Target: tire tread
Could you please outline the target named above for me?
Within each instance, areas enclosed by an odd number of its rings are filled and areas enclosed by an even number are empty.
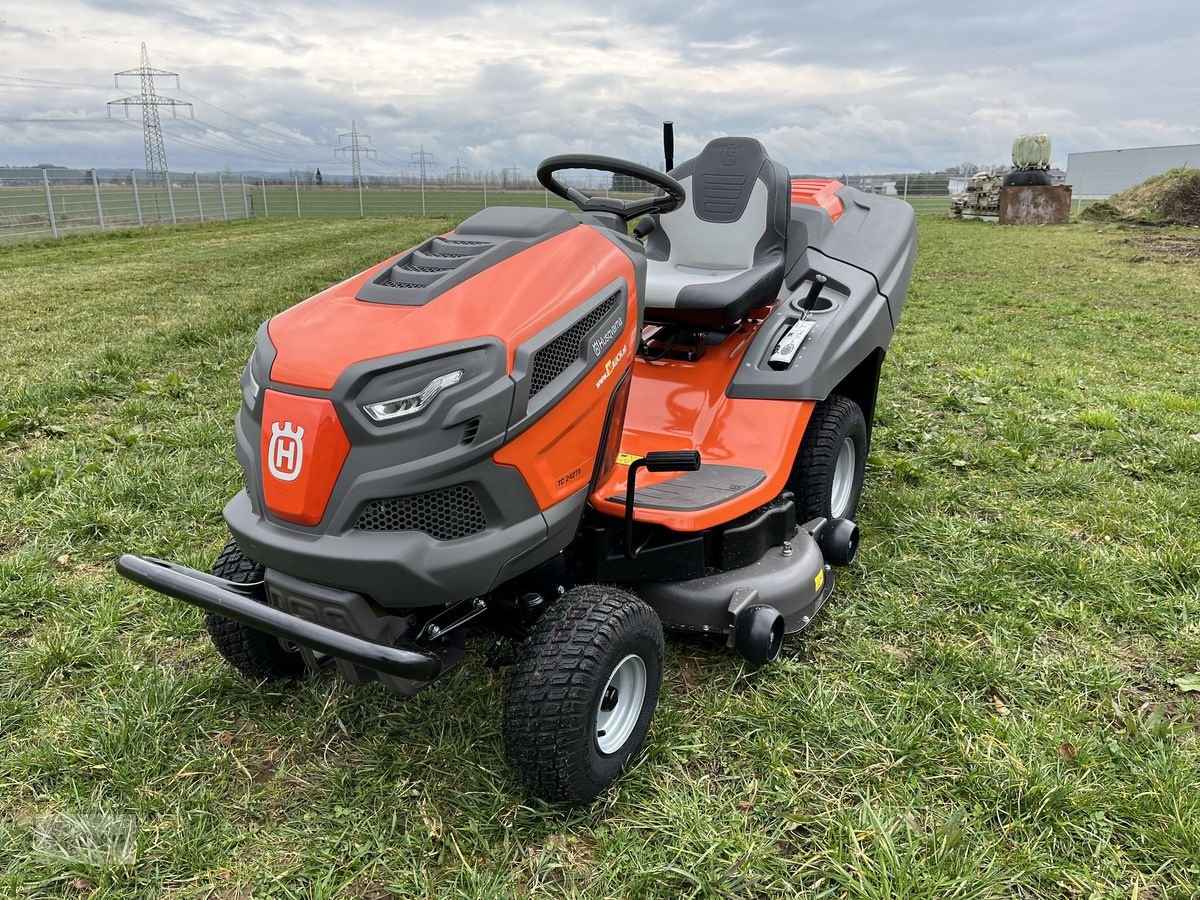
[[[254,680],[275,680],[294,677],[304,672],[303,662],[298,654],[286,651],[275,637],[241,623],[206,611],[204,624],[212,642],[222,657],[243,675]],[[212,566],[212,574],[231,582],[246,584],[262,580],[264,572],[263,567],[243,554],[235,541],[230,539]]]
[[[647,687],[647,708],[652,716],[660,686],[663,652],[662,626],[656,613],[640,599],[614,588],[588,584],[571,590],[552,605],[535,624],[525,642],[511,677],[503,718],[503,740],[509,764],[538,795],[552,801],[588,801],[608,784],[599,782],[589,763],[589,753],[580,752],[578,735],[590,730],[591,700],[597,679],[607,679],[606,660],[624,636],[652,634],[657,652],[657,673],[651,673]],[[638,750],[645,736],[635,734],[619,753],[622,764]]]

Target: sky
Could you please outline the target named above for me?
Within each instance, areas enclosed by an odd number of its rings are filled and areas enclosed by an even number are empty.
[[[139,42],[147,43],[152,66],[180,73],[180,81],[159,79],[161,94],[193,103],[195,118],[163,119],[168,161],[174,171],[349,169],[333,150],[353,120],[378,151],[365,173],[408,172],[413,153],[423,146],[441,174],[457,163],[471,170],[517,167],[528,175],[544,155],[581,150],[656,164],[661,158],[660,122],[676,122],[677,160],[692,155],[710,138],[734,133],[754,136],[795,173],[826,175],[930,171],[964,162],[1005,163],[1014,137],[1031,130],[1049,133],[1059,165],[1074,151],[1200,142],[1200,81],[1195,75],[1200,36],[1200,8],[1194,0],[1070,0],[1038,5],[844,0],[835,4],[772,0],[573,0],[569,2],[251,2],[180,0],[11,0],[0,7],[0,165],[51,163],[75,167],[140,167],[144,161],[140,121],[106,118],[106,102],[139,91],[132,78],[114,88],[112,73],[138,66]]]

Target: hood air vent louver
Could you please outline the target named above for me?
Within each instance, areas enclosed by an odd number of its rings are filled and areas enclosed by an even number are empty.
[[[506,208],[494,207],[466,219],[452,235],[431,238],[406,253],[359,289],[357,300],[408,306],[423,306],[439,295],[495,264],[539,242],[575,227],[579,222],[562,210]]]

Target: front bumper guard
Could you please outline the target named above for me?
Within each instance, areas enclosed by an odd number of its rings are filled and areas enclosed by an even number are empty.
[[[441,673],[444,661],[434,653],[376,643],[282,611],[266,604],[263,584],[238,584],[174,563],[156,558],[125,554],[117,560],[116,569],[125,578],[161,593],[321,653],[357,664],[374,671],[422,682],[431,680]]]

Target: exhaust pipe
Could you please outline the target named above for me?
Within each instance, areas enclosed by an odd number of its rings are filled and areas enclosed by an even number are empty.
[[[774,661],[781,651],[784,635],[785,621],[781,613],[773,607],[764,605],[757,605],[743,611],[738,617],[735,625],[734,648],[743,658],[753,665],[761,665]]]

